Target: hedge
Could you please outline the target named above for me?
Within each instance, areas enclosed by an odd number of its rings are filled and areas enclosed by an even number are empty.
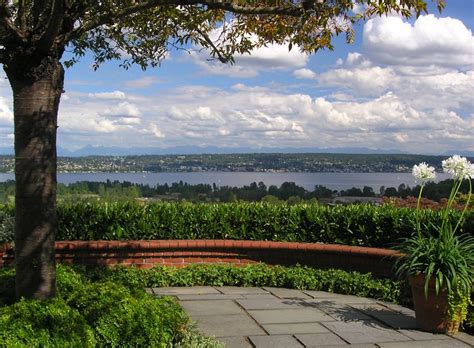
[[[301,204],[292,206],[261,203],[196,204],[188,203],[160,203],[142,204],[129,202],[125,203],[86,203],[66,204],[58,206],[59,228],[56,240],[115,240],[168,239],[229,239],[316,242],[331,243],[375,247],[390,247],[401,238],[409,236],[415,231],[416,222],[419,218],[423,230],[429,233],[435,233],[434,226],[439,224],[441,217],[440,212],[425,210],[418,211],[407,208],[396,208],[386,205],[375,207],[370,205],[326,206]],[[13,213],[12,206],[0,206],[0,240],[7,241],[13,235],[2,231],[2,227],[12,225],[2,221],[10,219]],[[470,211],[466,216],[463,232],[474,233],[474,212]],[[459,217],[460,212],[452,211],[450,215],[453,221]]]

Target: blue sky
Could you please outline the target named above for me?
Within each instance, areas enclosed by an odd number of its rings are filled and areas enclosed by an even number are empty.
[[[249,147],[256,150],[263,147],[313,147],[318,148],[363,147],[375,149],[392,149],[403,152],[435,154],[454,151],[474,151],[474,35],[474,0],[448,0],[446,9],[440,14],[432,7],[430,15],[407,21],[397,17],[375,18],[356,27],[356,42],[349,46],[343,38],[336,38],[334,51],[322,51],[308,57],[295,48],[289,53],[287,47],[274,45],[254,50],[250,56],[236,57],[236,64],[231,66],[209,61],[206,52],[190,54],[172,51],[160,68],[151,68],[143,73],[137,66],[126,71],[119,68],[117,62],[109,62],[94,73],[89,56],[66,72],[65,92],[60,105],[58,146],[73,150],[89,145],[127,147],[217,146],[226,148]],[[11,93],[7,79],[0,81],[0,147],[11,146],[13,137]]]

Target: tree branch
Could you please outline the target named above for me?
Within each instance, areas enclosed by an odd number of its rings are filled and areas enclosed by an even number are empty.
[[[206,33],[202,31],[198,28],[194,29],[202,36],[205,41],[214,51],[218,58],[220,62],[225,63],[229,62],[230,59],[223,56],[219,49],[217,48],[213,42]]]
[[[24,41],[25,37],[24,33],[15,26],[12,22],[10,16],[10,12],[8,8],[8,1],[4,0],[0,2],[0,30],[3,29],[6,33],[10,40],[17,41]]]
[[[59,33],[62,26],[65,10],[64,4],[64,0],[52,0],[51,11],[47,24],[41,36],[38,41],[37,49],[42,52],[48,52],[52,46]]]
[[[123,18],[137,13],[142,11],[147,10],[161,6],[172,6],[201,5],[206,6],[210,9],[218,9],[240,14],[259,15],[283,15],[295,17],[301,16],[304,12],[302,6],[298,4],[286,6],[245,6],[234,4],[232,0],[147,0],[120,10],[110,12],[94,18],[86,22],[80,27],[65,35],[64,40],[66,42],[75,39],[92,30],[102,25],[113,23]]]

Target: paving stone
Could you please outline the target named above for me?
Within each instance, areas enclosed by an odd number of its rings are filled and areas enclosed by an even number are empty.
[[[351,344],[370,343],[401,341],[409,341],[409,338],[394,330],[386,327],[374,320],[358,320],[360,321],[342,322],[327,322],[323,323],[324,326]]]
[[[234,302],[229,300],[207,300],[203,301],[180,301],[180,304],[187,313],[192,317],[197,316],[201,316],[210,315],[214,316],[234,314],[245,314],[241,307]]]
[[[339,304],[336,302],[330,301],[332,302],[312,302],[312,300],[304,300],[308,303],[316,308],[317,308],[328,314],[335,319],[341,321],[364,320],[368,320],[372,318],[364,313],[346,304]]]
[[[415,316],[415,312],[412,309],[395,304],[379,301],[376,302],[396,312],[402,313],[411,316]]]
[[[250,336],[249,338],[253,345],[257,348],[303,348],[303,345],[298,342],[294,337],[287,335],[274,335],[270,336]]]
[[[386,307],[379,304],[363,305],[354,304],[350,307],[356,308],[366,314],[376,319],[393,328],[398,329],[416,329],[417,327],[416,321],[414,315],[407,315],[403,313],[396,312]]]
[[[301,307],[304,302],[300,300],[296,300],[280,299],[274,297],[270,299],[238,299],[236,302],[240,304],[244,308],[248,310],[273,309],[284,309],[295,308]]]
[[[450,339],[450,337],[446,335],[442,334],[436,334],[422,331],[416,330],[415,330],[402,329],[397,331],[412,339],[417,341],[428,340]]]
[[[208,286],[197,286],[195,287],[171,287],[153,288],[153,292],[157,295],[180,295],[201,294],[220,294],[217,290],[212,287]]]
[[[219,315],[193,316],[192,319],[195,320],[200,331],[207,335],[218,337],[240,336],[261,335],[266,335],[266,332],[258,325],[246,314],[236,314],[232,315]]]
[[[233,336],[231,337],[220,337],[218,340],[224,343],[226,348],[253,348],[249,341],[246,337],[242,336]]]
[[[262,288],[264,289],[276,296],[280,298],[297,299],[310,299],[311,297],[300,290],[290,289],[281,288],[267,287]]]
[[[327,348],[379,348],[377,345],[373,344],[352,344],[350,345],[346,344],[344,345],[326,345],[318,346],[320,345],[314,346],[310,346],[308,347]]]
[[[255,287],[241,287],[227,286],[224,286],[220,287],[215,287],[215,289],[224,294],[269,294],[269,292],[261,288]]]
[[[286,323],[282,324],[268,324],[262,325],[265,330],[271,335],[286,334],[293,334],[316,333],[325,333],[329,332],[327,328],[318,323]]]
[[[313,333],[309,334],[298,334],[294,336],[307,347],[317,347],[329,345],[333,346],[334,345],[348,345],[346,342],[336,335],[332,333]]]
[[[474,336],[466,333],[464,332],[458,332],[455,336],[456,339],[460,340],[465,343],[469,344],[470,346],[474,347]]]
[[[308,290],[302,290],[302,292],[310,296],[310,297],[318,299],[335,298],[342,296],[344,295],[338,294],[322,291]]]
[[[266,294],[242,294],[241,296],[246,299],[273,299],[277,298],[273,295],[269,293],[264,293]]]
[[[178,300],[186,301],[201,300],[234,300],[244,298],[243,295],[235,294],[200,294],[194,295],[196,294],[192,294],[190,295],[179,295],[177,296]]]
[[[333,320],[330,316],[316,309],[274,309],[270,310],[253,310],[248,312],[255,320],[261,324],[293,323],[303,323]]]
[[[422,341],[400,342],[396,342],[376,343],[381,348],[404,348],[408,347],[413,348],[457,348],[472,347],[472,346],[454,339],[449,340],[432,340]]]

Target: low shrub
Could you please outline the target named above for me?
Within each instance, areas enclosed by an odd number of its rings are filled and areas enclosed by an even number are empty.
[[[113,269],[101,268],[94,268],[88,269],[81,267],[85,276],[94,281],[111,281],[129,286],[150,287],[179,286],[238,286],[249,287],[254,286],[259,287],[266,286],[318,290],[373,298],[396,303],[408,303],[409,299],[404,288],[406,284],[400,281],[389,279],[378,279],[369,274],[339,270],[324,270],[301,266],[284,267],[280,266],[270,266],[263,264],[254,264],[241,267],[215,264],[216,265],[191,265],[181,268],[156,266],[148,270],[144,270],[131,267],[118,267]]]
[[[41,347],[45,346],[62,347],[92,347],[96,346],[129,347],[145,346],[168,347],[182,341],[189,335],[186,331],[189,323],[187,317],[176,301],[170,298],[155,298],[147,295],[143,288],[132,286],[124,286],[125,282],[118,283],[108,279],[92,281],[76,270],[63,266],[58,266],[58,297],[42,302],[24,299],[12,304],[14,292],[11,287],[14,282],[14,271],[10,269],[0,270],[0,278],[2,286],[0,290],[0,300],[4,305],[0,307],[0,346],[13,347]]]

